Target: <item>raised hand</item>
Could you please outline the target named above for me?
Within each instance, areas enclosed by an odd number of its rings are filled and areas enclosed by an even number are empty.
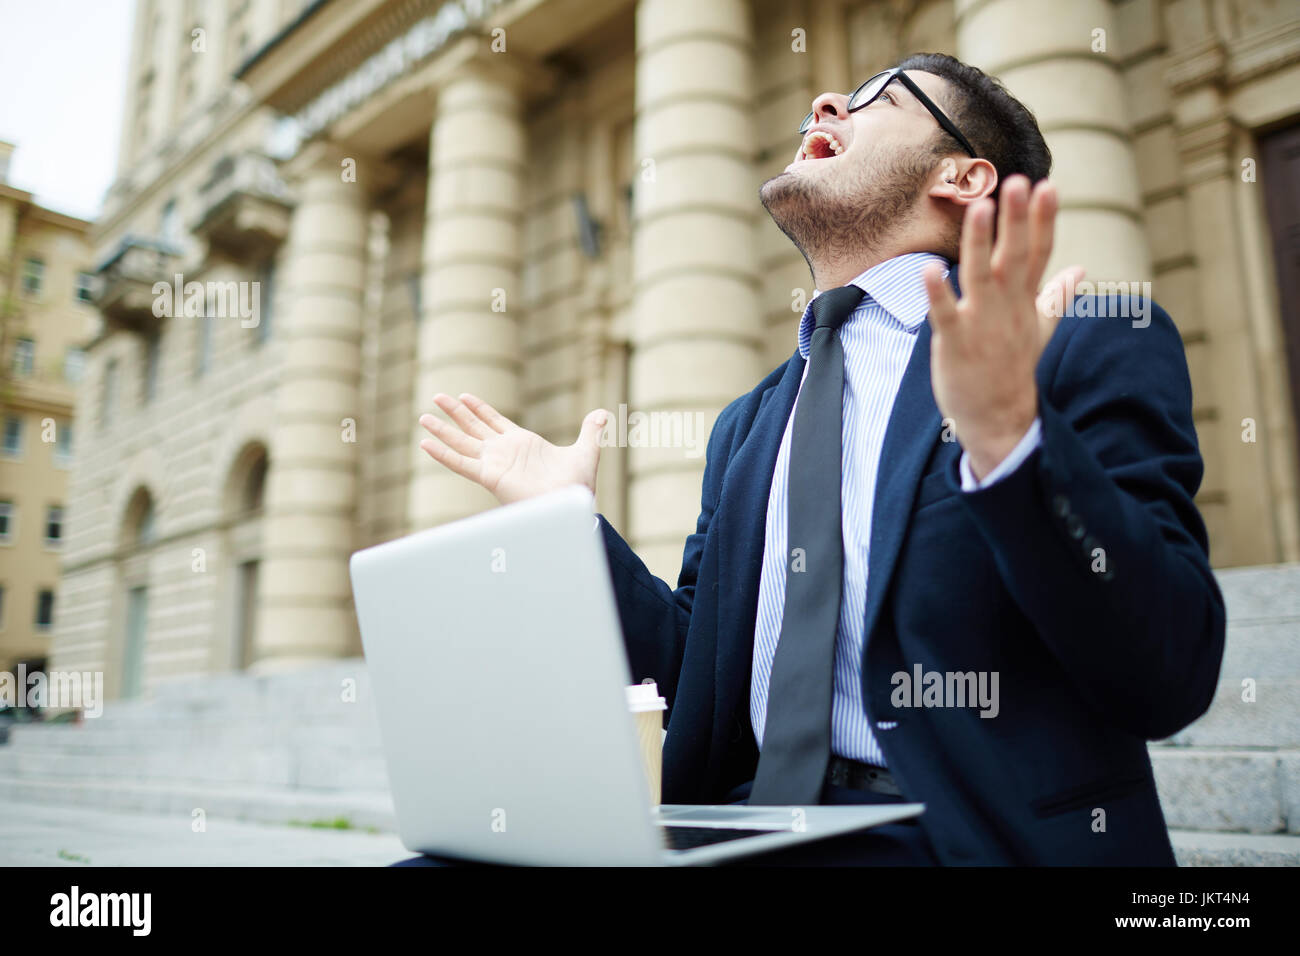
[[[491,491],[502,504],[537,496],[571,484],[582,484],[595,493],[601,434],[608,413],[601,409],[594,410],[585,417],[575,444],[566,447],[554,445],[533,432],[523,429],[477,397],[464,392],[457,400],[440,392],[433,401],[454,420],[454,426],[427,412],[418,421],[433,437],[420,441],[420,447],[443,466]]]
[[[1038,287],[1052,249],[1054,222],[1058,204],[1055,188],[1044,179],[1031,190],[1028,178],[1015,174],[1002,183],[996,243],[992,239],[995,202],[987,197],[968,206],[962,229],[960,264],[962,299],[957,301],[939,266],[932,266],[924,276],[930,300],[932,385],[940,413],[953,421],[957,439],[968,454],[974,476],[983,478],[1011,452],[1037,417],[1038,394],[1034,375],[1037,362],[1060,317],[1052,307],[1052,301],[1069,300],[1065,295],[1084,274],[1077,266],[1059,272],[1040,295]]]

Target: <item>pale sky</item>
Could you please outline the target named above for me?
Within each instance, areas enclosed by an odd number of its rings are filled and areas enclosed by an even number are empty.
[[[92,221],[99,212],[105,192],[115,176],[134,8],[134,0],[0,0],[0,139],[16,145],[8,176],[10,185],[33,192],[38,204]]]

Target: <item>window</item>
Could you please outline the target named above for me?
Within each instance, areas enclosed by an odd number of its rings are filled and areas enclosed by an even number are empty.
[[[256,341],[259,345],[269,340],[273,315],[275,268],[274,263],[270,263],[264,269],[261,276],[258,298],[258,324],[256,328]]]
[[[13,361],[13,372],[16,376],[29,377],[33,374],[35,350],[35,341],[29,338],[20,338],[16,340]]]
[[[4,499],[0,504],[0,543],[11,543],[16,535],[16,510],[12,502]]]
[[[73,384],[79,383],[82,379],[84,372],[85,354],[83,349],[71,345],[65,350],[64,363],[64,377],[67,382]]]
[[[215,302],[209,297],[205,314],[197,319],[197,330],[195,376],[202,377],[208,370],[211,362],[212,340],[212,316],[215,310]]]
[[[22,455],[23,433],[23,420],[15,416],[6,416],[4,423],[3,456],[10,458],[18,458]]]
[[[159,232],[161,238],[168,244],[177,244],[180,239],[180,228],[179,215],[175,200],[171,199],[165,204],[161,214]]]
[[[58,546],[62,540],[63,510],[62,506],[50,505],[47,509],[45,536],[45,543],[49,546]]]
[[[75,297],[76,301],[84,303],[92,303],[93,299],[94,285],[94,278],[93,274],[82,271],[77,273],[75,292]]]
[[[54,602],[55,592],[51,589],[46,588],[39,591],[37,597],[35,620],[35,624],[38,630],[48,630],[53,622]]]
[[[45,265],[42,259],[31,257],[25,261],[21,282],[22,294],[30,298],[35,298],[40,295],[43,283]]]
[[[149,501],[139,518],[136,528],[135,542],[137,546],[143,546],[152,543],[155,537],[154,516],[152,502]]]
[[[143,365],[142,398],[145,403],[151,402],[156,396],[159,360],[159,339],[158,335],[151,335],[145,343],[145,359]]]
[[[63,468],[69,467],[72,459],[72,437],[73,426],[71,421],[64,421],[56,425],[56,441],[54,451],[54,462],[56,466]]]
[[[117,359],[109,360],[106,368],[102,386],[100,416],[101,425],[105,426],[111,423],[116,397]]]

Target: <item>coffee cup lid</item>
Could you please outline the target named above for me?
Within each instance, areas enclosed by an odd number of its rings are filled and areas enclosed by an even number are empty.
[[[636,711],[659,710],[666,710],[666,701],[664,697],[659,696],[656,683],[652,681],[646,683],[631,685],[626,687],[627,702],[630,710]]]

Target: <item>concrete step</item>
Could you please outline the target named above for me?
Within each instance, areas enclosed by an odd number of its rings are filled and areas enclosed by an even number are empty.
[[[1216,571],[1216,576],[1225,600],[1228,620],[1233,625],[1261,620],[1300,619],[1300,563],[1244,568],[1235,568]]]
[[[356,789],[326,791],[233,785],[78,778],[62,778],[55,780],[0,774],[0,807],[6,804],[43,804],[55,806],[75,806],[134,813],[198,815],[198,810],[206,817],[281,824],[321,825],[345,820],[347,828],[370,829],[394,833],[396,827],[391,798],[387,792]]]
[[[326,739],[309,745],[274,748],[198,748],[183,750],[143,747],[137,750],[112,753],[39,752],[29,751],[7,752],[0,747],[0,774],[16,777],[122,779],[240,784],[300,788],[350,789],[355,788],[386,790],[389,781],[381,751],[346,750],[334,746]]]
[[[1300,679],[1276,679],[1262,669],[1256,669],[1257,677],[1247,678],[1252,682],[1248,694],[1242,678],[1231,678],[1220,681],[1210,708],[1203,716],[1162,743],[1178,746],[1217,747],[1262,747],[1293,748],[1300,747]]]
[[[1300,679],[1300,618],[1270,618],[1245,621],[1229,621],[1224,655],[1219,679],[1238,683],[1245,678]]]
[[[1149,750],[1159,794],[1166,821],[1171,828],[1264,834],[1286,832],[1300,835],[1300,751],[1151,746]]]
[[[1300,836],[1288,835],[1259,835],[1215,833],[1170,829],[1170,835],[1178,865],[1190,867],[1211,866],[1300,866]]]
[[[160,721],[151,727],[138,729],[118,726],[110,719],[88,720],[80,724],[26,724],[15,727],[8,743],[1,751],[92,753],[132,752],[142,749],[184,749],[202,747],[304,746],[328,741],[342,749],[369,750],[378,749],[381,742],[377,723],[367,713],[355,713],[351,719],[288,720],[269,722],[262,719],[194,720],[175,719]]]

